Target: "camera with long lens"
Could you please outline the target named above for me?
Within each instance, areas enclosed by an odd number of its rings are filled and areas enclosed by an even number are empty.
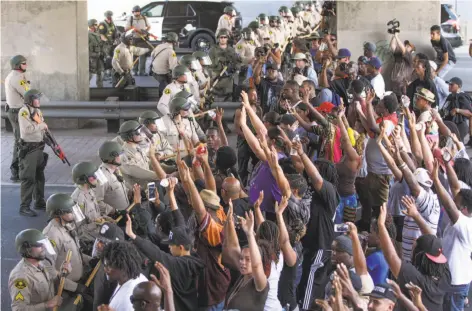
[[[255,55],[258,59],[259,58],[267,56],[268,50],[265,46],[261,47],[257,47],[255,50]]]
[[[393,19],[387,23],[388,29],[388,33],[391,34],[400,33],[400,28],[399,30],[400,24],[400,22],[395,19]]]

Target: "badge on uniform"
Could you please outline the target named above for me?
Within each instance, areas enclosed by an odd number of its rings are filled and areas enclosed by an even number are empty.
[[[57,246],[56,242],[52,239],[49,239],[50,242],[52,246],[56,248]]]
[[[105,26],[101,25],[100,24],[99,29],[104,29],[104,27]]]
[[[272,35],[273,34],[272,31],[269,31],[269,34]]]
[[[18,279],[16,280],[15,280],[14,284],[15,288],[19,289],[17,290],[22,290],[26,288],[27,287],[27,283],[25,279]]]
[[[171,90],[167,88],[164,90],[164,94],[168,95],[171,94]]]
[[[176,53],[174,51],[172,54],[172,57],[176,57]]]
[[[29,90],[28,81],[24,80],[22,80],[21,79],[20,84],[27,92]]]
[[[237,49],[242,49],[242,46],[241,45],[237,45]]]
[[[22,292],[18,292],[18,294],[16,295],[14,300],[17,301],[22,300],[20,301],[24,301],[24,296],[20,293]]]
[[[25,109],[21,114],[21,116],[27,118],[28,114],[28,113]]]

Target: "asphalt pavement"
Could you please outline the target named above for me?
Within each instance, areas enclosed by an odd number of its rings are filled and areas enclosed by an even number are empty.
[[[445,81],[453,77],[458,77],[462,79],[463,83],[462,91],[472,92],[472,58],[469,54],[469,46],[470,45],[466,44],[462,46],[455,49],[454,50],[457,60],[456,64],[453,68],[445,77]]]

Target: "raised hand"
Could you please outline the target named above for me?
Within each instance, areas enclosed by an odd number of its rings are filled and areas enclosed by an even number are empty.
[[[281,201],[279,204],[276,200],[275,205],[275,210],[276,214],[283,214],[283,213],[288,205],[288,198],[286,196],[282,196]]]
[[[414,218],[419,215],[415,201],[411,196],[406,196],[406,195],[402,197],[401,201],[403,205],[407,208],[401,211],[403,214],[412,218]]]

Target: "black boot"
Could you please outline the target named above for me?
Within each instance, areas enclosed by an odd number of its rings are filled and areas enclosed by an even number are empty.
[[[36,217],[37,215],[38,214],[29,208],[30,207],[23,208],[24,207],[20,208],[20,212],[19,210],[20,215],[30,217]]]
[[[44,200],[40,200],[35,202],[34,209],[39,210],[45,210],[46,208],[46,202]]]

